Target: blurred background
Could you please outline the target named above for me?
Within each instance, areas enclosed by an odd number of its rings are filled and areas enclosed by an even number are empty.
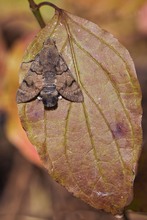
[[[20,124],[15,99],[16,91],[18,87],[18,72],[24,51],[29,43],[40,29],[38,24],[29,8],[28,0],[0,0],[0,220],[43,220],[47,219],[64,220],[81,220],[86,219],[94,220],[98,219],[105,220],[114,219],[111,215],[96,211],[84,203],[74,197],[52,180],[47,173],[41,166],[39,158],[36,152],[26,136]],[[142,102],[143,108],[143,128],[144,136],[142,153],[139,162],[138,174],[135,181],[134,196],[134,200],[126,210],[133,210],[127,212],[128,218],[140,220],[147,219],[147,137],[147,79],[147,0],[77,0],[55,0],[51,2],[60,7],[73,13],[96,23],[101,27],[112,33],[129,51],[134,61],[143,96]],[[54,14],[54,10],[49,7],[43,7],[41,11],[46,24]],[[36,3],[42,2],[35,0]]]

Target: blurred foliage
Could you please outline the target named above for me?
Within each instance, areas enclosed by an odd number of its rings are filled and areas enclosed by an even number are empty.
[[[135,198],[130,208],[137,211],[147,212],[147,205],[146,201],[147,191],[147,176],[146,172],[147,168],[146,162],[147,158],[147,144],[146,140],[147,132],[147,90],[146,86],[147,80],[147,21],[147,0],[96,0],[81,0],[77,1],[71,0],[52,0],[51,2],[66,9],[75,14],[93,21],[105,29],[113,33],[129,50],[135,62],[139,80],[140,82],[143,93],[143,105],[144,113],[143,118],[144,140],[143,152],[139,162],[139,171],[135,183]],[[20,165],[16,161],[20,162],[24,156],[29,160],[38,165],[40,165],[39,159],[37,154],[33,147],[28,140],[25,133],[21,127],[17,113],[17,109],[15,101],[15,95],[18,84],[18,71],[22,58],[25,49],[35,34],[39,30],[39,26],[30,9],[27,0],[0,0],[0,83],[0,108],[8,112],[9,117],[7,127],[7,134],[9,138],[14,144],[13,148],[17,147],[21,151],[23,155],[19,161],[16,156],[14,159],[17,165],[15,167]],[[28,181],[27,186],[30,191],[25,191],[33,197],[33,201],[29,199],[25,201],[32,203],[32,209],[37,210],[41,203],[42,210],[43,212],[43,204],[48,204],[48,198],[46,198],[47,188],[48,187],[40,186],[44,188],[40,190],[37,185],[39,181],[48,181],[47,174],[41,174],[45,171],[38,170],[39,174],[32,174],[38,177],[33,177],[35,182],[35,187]],[[55,11],[49,7],[43,7],[41,11],[46,22],[47,22]],[[18,175],[15,173],[12,185],[18,177],[19,171]],[[146,217],[138,217],[135,219],[146,219]],[[28,165],[23,165],[21,168],[25,167],[29,169]],[[7,202],[6,207],[9,211],[9,206]],[[2,176],[7,171],[3,170]],[[44,198],[44,202],[38,202]],[[30,218],[19,218],[25,220]],[[69,219],[62,216],[62,219]],[[110,219],[112,218],[107,216],[106,219]],[[19,172],[24,173],[24,169]],[[7,201],[12,199],[8,197]],[[69,207],[67,202],[65,206]],[[26,213],[27,208],[23,211]],[[5,159],[9,161],[9,157]],[[1,168],[3,164],[1,160]],[[42,175],[46,175],[43,179]],[[45,190],[43,194],[41,190]],[[15,192],[11,197],[15,196]],[[35,195],[39,195],[39,201],[37,196]],[[36,3],[41,1],[36,0]],[[33,205],[37,202],[36,206]],[[11,190],[13,192],[13,186]]]
[[[147,12],[147,0],[108,0],[110,1],[102,0],[85,0],[87,1],[81,0],[77,1],[71,0],[63,0],[65,8],[74,13],[78,15],[88,19],[96,23],[100,26],[113,34],[129,49],[132,55],[136,62],[140,62],[146,65],[147,53],[146,47],[147,47],[146,35],[147,31],[146,30],[147,26],[146,25],[147,15],[146,10]]]
[[[28,15],[26,16],[31,17],[31,9],[30,11],[28,0],[4,0],[6,1],[0,0],[0,7],[1,13],[0,17],[2,18],[3,17],[13,16],[14,14],[14,18],[17,14],[21,14],[23,19],[25,20],[23,15]],[[48,19],[52,17],[54,10],[52,8],[48,7],[42,7],[42,9],[41,10],[44,17],[44,18]],[[59,6],[61,6],[62,1],[58,0],[52,0],[49,2],[51,2],[58,5]],[[36,0],[35,2],[36,4],[42,1],[39,0]],[[33,24],[29,24],[29,22],[28,21],[28,25],[31,25]],[[37,23],[35,20],[34,21]]]

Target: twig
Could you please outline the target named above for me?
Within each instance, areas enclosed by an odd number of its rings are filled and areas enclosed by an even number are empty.
[[[39,24],[41,28],[44,28],[45,27],[45,23],[43,19],[39,9],[43,6],[49,6],[55,9],[56,11],[61,12],[62,10],[52,3],[48,2],[44,1],[46,2],[42,2],[38,4],[35,3],[34,0],[28,0],[30,7],[33,13]]]
[[[35,0],[28,0],[29,4],[30,4],[30,8],[32,11],[32,12],[37,20],[41,28],[44,28],[45,27],[45,23],[40,13],[40,11],[37,4],[33,1]]]

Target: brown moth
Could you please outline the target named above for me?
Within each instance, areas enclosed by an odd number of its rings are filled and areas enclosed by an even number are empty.
[[[44,43],[42,50],[36,55],[35,59],[31,61],[30,69],[29,69],[27,74],[23,80],[17,92],[16,99],[17,103],[24,103],[32,100],[38,97],[42,100],[45,107],[50,108],[56,107],[58,103],[58,98],[60,95],[64,98],[70,101],[75,102],[83,102],[84,98],[81,90],[78,84],[73,77],[65,61],[59,52],[54,41],[48,38]]]

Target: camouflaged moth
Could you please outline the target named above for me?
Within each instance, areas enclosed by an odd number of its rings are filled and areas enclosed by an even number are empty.
[[[49,38],[44,42],[42,50],[36,55],[34,60],[31,61],[30,67],[17,92],[16,99],[17,103],[23,103],[28,102],[38,97],[42,100],[45,107],[50,108],[56,107],[58,103],[58,97],[61,96],[66,99],[73,102],[83,102],[84,98],[81,90],[78,84],[72,75],[65,61],[62,56],[58,51],[57,47],[55,43],[52,39]]]

